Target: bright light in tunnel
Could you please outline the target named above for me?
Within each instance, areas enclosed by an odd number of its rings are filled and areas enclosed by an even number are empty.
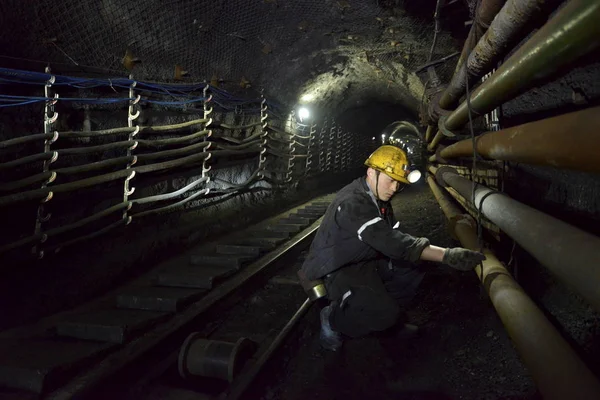
[[[301,96],[300,99],[301,102],[311,102],[315,99],[315,95],[313,94],[305,94]]]
[[[407,179],[410,183],[414,183],[418,181],[421,177],[421,172],[418,170],[414,170],[409,173]]]
[[[301,121],[302,121],[309,118],[310,114],[309,110],[305,107],[302,107],[298,109],[298,115]]]

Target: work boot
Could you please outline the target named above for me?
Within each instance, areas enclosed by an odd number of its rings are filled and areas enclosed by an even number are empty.
[[[340,333],[337,332],[332,329],[330,323],[330,316],[333,309],[331,305],[328,305],[321,310],[320,315],[321,326],[320,337],[320,344],[324,349],[332,351],[336,351],[341,348],[343,341]]]

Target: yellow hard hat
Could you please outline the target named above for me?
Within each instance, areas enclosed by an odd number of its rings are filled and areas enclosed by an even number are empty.
[[[376,170],[384,173],[397,181],[409,184],[418,181],[422,174],[418,170],[410,171],[409,166],[408,158],[405,152],[398,147],[390,145],[383,145],[374,151],[365,162],[365,165]]]

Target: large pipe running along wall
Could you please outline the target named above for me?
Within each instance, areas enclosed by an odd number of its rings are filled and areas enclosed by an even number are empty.
[[[465,92],[466,79],[468,79],[470,88],[487,72],[491,70],[522,37],[534,16],[539,15],[543,8],[548,6],[548,0],[510,0],[503,6],[504,1],[495,0],[491,1],[487,0],[482,2],[478,8],[476,18],[489,25],[489,29],[483,34],[481,24],[474,23],[465,44],[461,58],[457,64],[457,68],[448,86],[440,99],[440,107],[446,109],[453,109],[457,105],[460,98]],[[474,47],[470,40],[476,40]]]
[[[593,0],[570,0],[561,10],[508,59],[498,69],[494,74],[471,93],[470,106],[473,115],[482,115],[489,112],[498,106],[522,93],[541,80],[547,77],[562,67],[584,55],[600,45],[597,39],[600,34],[600,2]],[[447,130],[452,131],[461,128],[469,119],[469,110],[466,100],[444,120],[441,119]],[[427,149],[433,152],[444,136],[443,131],[439,130]]]
[[[600,107],[595,107],[586,110],[570,113],[497,131],[488,132],[475,138],[477,154],[491,159],[557,167],[591,172],[600,173],[600,159],[597,147],[600,142]],[[455,143],[443,149],[439,153],[441,160],[436,155],[430,156],[430,161],[438,161],[460,157],[473,157],[473,142],[470,138]]]
[[[600,383],[557,331],[551,323],[490,250],[484,249],[486,260],[475,270],[516,349],[533,378],[544,399],[600,399]],[[472,250],[479,250],[475,224],[470,216],[462,214],[430,175],[427,181],[434,195],[452,226],[453,231],[463,246]]]
[[[600,238],[588,233],[493,190],[462,177],[452,168],[444,166],[440,168],[430,167],[429,171],[435,174],[439,182],[452,187],[486,217],[517,242],[562,281],[569,285],[586,299],[596,310],[600,310],[600,242]]]

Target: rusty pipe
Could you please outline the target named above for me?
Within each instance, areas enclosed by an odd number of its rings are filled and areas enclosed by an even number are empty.
[[[490,250],[484,249],[486,259],[483,263],[483,268],[477,266],[475,270],[506,330],[544,399],[564,399],[568,398],[587,399],[600,399],[600,383],[557,331],[551,323]],[[463,246],[472,250],[479,250],[475,224],[471,217],[462,213],[430,176],[426,179],[432,191],[447,218],[451,221],[455,221],[453,230]]]
[[[597,147],[600,142],[600,106],[529,123],[498,131],[486,133],[476,138],[476,145],[477,153],[485,157],[497,160],[521,162],[530,164],[551,166],[598,173],[600,169],[600,160],[597,153]],[[441,150],[440,155],[444,160],[459,157],[468,157],[473,155],[473,142],[470,138],[455,143]]]
[[[440,168],[429,167],[431,172],[436,173],[437,181],[453,188],[486,217],[517,242],[551,272],[585,298],[596,310],[600,310],[600,251],[600,238],[517,201],[499,192],[494,191],[481,184],[477,184],[461,176],[452,168],[445,166]],[[475,185],[475,193],[473,199],[473,185]]]
[[[465,80],[469,78],[469,86],[472,87],[483,75],[491,70],[521,38],[534,28],[530,22],[545,9],[549,9],[547,0],[509,0],[503,5],[503,0],[483,1],[477,12],[477,18],[486,18],[483,22],[489,24],[489,29],[485,30],[481,25],[474,23],[469,36],[463,48],[462,65],[458,65],[449,85],[440,98],[440,107],[447,109],[452,109],[457,106],[458,101],[465,91]],[[486,6],[481,11],[482,6]]]
[[[464,91],[464,72],[463,68],[468,67],[469,62],[465,66],[465,60],[470,59],[469,55],[477,53],[472,49],[477,48],[479,40],[485,35],[488,28],[492,29],[492,26],[496,27],[498,23],[494,22],[494,18],[500,11],[504,5],[505,0],[482,0],[477,8],[474,22],[465,41],[463,48],[450,83],[442,95],[439,103],[441,108],[450,109],[456,106],[456,102],[462,95]],[[487,50],[491,47],[485,47]]]
[[[427,128],[425,135],[425,142],[427,143],[432,139],[433,133],[433,129],[434,129],[432,125],[428,125]]]
[[[593,0],[571,0],[560,10],[539,30],[504,63],[488,79],[472,92],[470,101],[472,112],[476,115],[482,115],[489,112],[500,105],[522,93],[570,62],[586,54],[600,45],[597,39],[600,34],[600,2]],[[451,131],[459,128],[468,122],[468,110],[466,100],[446,118],[445,127]],[[432,152],[445,135],[439,130],[428,148]]]

